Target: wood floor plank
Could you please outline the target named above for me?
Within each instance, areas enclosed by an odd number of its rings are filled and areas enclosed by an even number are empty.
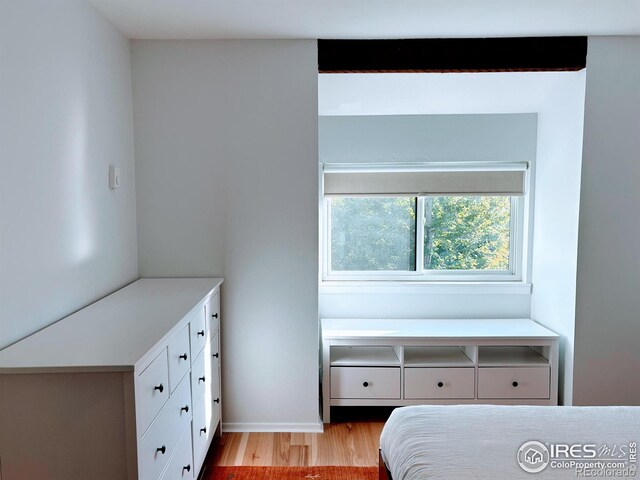
[[[308,433],[301,433],[295,432],[297,433],[291,433],[291,437],[290,444],[293,445],[310,445],[310,439],[312,434]]]
[[[234,465],[237,461],[237,455],[241,442],[242,434],[234,433],[224,433],[218,441],[218,443],[214,448],[214,453],[213,460],[216,465]]]
[[[309,457],[309,465],[315,466],[318,465],[318,436],[323,434],[308,434],[308,440],[310,443],[309,450],[310,448]]]
[[[380,421],[359,421],[357,422],[338,422],[326,425],[324,433],[224,433],[218,442],[208,460],[211,466],[319,466],[331,465],[344,466],[374,466],[378,464],[378,454],[379,438],[384,422]]]
[[[237,465],[242,465],[244,456],[248,440],[250,434],[245,432],[240,434],[240,437],[238,449],[236,453],[234,464]]]
[[[274,433],[261,433],[249,433],[248,438],[242,459],[241,465],[252,466],[272,466],[274,458]]]
[[[313,460],[312,465],[331,465],[331,459],[330,444],[329,437],[333,435],[330,426],[325,425],[325,429],[322,435],[315,435],[313,444],[311,449],[315,450],[315,457]]]
[[[272,466],[290,466],[290,449],[291,433],[282,433],[278,432],[273,434],[273,457]]]
[[[309,466],[309,446],[303,445],[292,445],[290,448],[289,458],[289,462],[288,466]]]

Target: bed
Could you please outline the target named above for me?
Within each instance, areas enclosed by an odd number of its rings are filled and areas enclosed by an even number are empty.
[[[608,477],[635,477],[637,465],[637,445],[640,441],[640,407],[573,407],[464,405],[435,406],[406,406],[395,409],[383,428],[380,441],[380,477],[396,480],[522,479],[535,480],[575,478],[581,476],[575,468],[583,468],[583,476],[600,478],[600,465],[594,462],[601,461],[604,469],[621,468],[617,474]]]

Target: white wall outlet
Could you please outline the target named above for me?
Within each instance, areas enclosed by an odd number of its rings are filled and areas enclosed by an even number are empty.
[[[116,189],[120,187],[120,171],[119,167],[118,167],[111,165],[109,167],[109,187],[112,189]]]

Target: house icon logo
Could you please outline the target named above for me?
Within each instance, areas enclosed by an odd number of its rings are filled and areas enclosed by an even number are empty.
[[[520,467],[525,471],[529,473],[537,473],[543,471],[549,463],[550,457],[549,451],[545,445],[536,441],[528,441],[521,446],[517,454],[517,461]]]
[[[531,448],[525,452],[525,460],[530,463],[533,464],[537,464],[543,461],[543,454],[538,451]]]

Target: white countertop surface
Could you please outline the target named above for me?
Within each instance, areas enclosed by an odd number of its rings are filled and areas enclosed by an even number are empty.
[[[132,371],[137,362],[151,349],[181,326],[181,320],[213,291],[222,284],[222,278],[174,278],[150,279],[144,278],[131,284],[36,333],[0,351],[0,373],[14,373],[58,370],[63,371]]]
[[[517,339],[531,338],[546,339],[558,338],[557,334],[530,319],[322,319],[322,338],[327,339],[363,339],[379,337],[398,339],[404,338],[409,339],[420,337],[428,337],[433,339],[484,338]]]

